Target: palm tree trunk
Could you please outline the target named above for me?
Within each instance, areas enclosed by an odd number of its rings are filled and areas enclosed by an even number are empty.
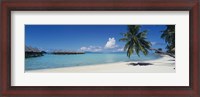
[[[149,49],[152,50],[153,50],[159,53],[167,55],[171,57],[175,58],[175,55],[165,52],[163,52],[159,50],[152,48]]]

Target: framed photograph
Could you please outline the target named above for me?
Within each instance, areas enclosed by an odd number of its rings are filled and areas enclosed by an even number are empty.
[[[1,65],[1,96],[6,97],[25,96],[42,96],[46,97],[53,96],[71,97],[76,96],[101,96],[109,97],[111,96],[118,97],[124,96],[139,97],[200,97],[199,42],[199,0],[170,0],[166,1],[154,0],[110,0],[106,1],[94,0],[85,0],[84,2],[81,0],[53,0],[49,1],[45,0],[38,1],[30,0],[26,1],[22,0],[12,0],[8,1],[1,1],[1,33],[0,31],[1,55],[0,59]]]

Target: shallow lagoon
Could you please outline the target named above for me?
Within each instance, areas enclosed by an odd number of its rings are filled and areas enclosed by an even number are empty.
[[[31,70],[44,69],[53,68],[68,67],[75,66],[92,65],[108,63],[122,62],[127,61],[138,61],[151,60],[160,58],[161,56],[157,55],[159,54],[151,53],[146,56],[145,56],[142,54],[141,53],[139,58],[137,55],[132,55],[130,59],[126,56],[126,53],[122,52],[124,53],[87,53],[83,54],[69,55],[60,55],[48,54],[44,54],[44,56],[40,57],[30,58],[26,58],[25,61],[25,70]]]

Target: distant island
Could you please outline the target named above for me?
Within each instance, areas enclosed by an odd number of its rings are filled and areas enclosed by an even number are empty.
[[[59,51],[61,52],[57,51],[59,52],[52,52],[52,54],[62,55],[67,54],[85,54],[85,52],[76,52],[70,51],[72,52],[68,51]]]
[[[45,52],[46,54],[47,52],[40,50],[36,47],[29,46],[25,46],[25,58],[37,57],[44,56]],[[51,52],[49,54],[63,55],[68,54],[85,54],[85,52],[80,52],[76,51],[78,52],[74,51],[66,51],[59,50]]]

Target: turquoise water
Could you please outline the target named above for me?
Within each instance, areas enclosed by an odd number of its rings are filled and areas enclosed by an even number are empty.
[[[25,70],[31,70],[44,69],[51,68],[68,67],[75,66],[92,65],[97,64],[110,63],[126,61],[137,61],[150,60],[160,58],[160,56],[156,54],[152,53],[146,56],[145,56],[141,54],[140,53],[140,57],[136,56],[138,55],[132,55],[130,59],[126,56],[126,53],[86,53],[86,54],[68,55],[60,55],[46,54],[43,56],[42,57],[28,58],[25,59]]]

